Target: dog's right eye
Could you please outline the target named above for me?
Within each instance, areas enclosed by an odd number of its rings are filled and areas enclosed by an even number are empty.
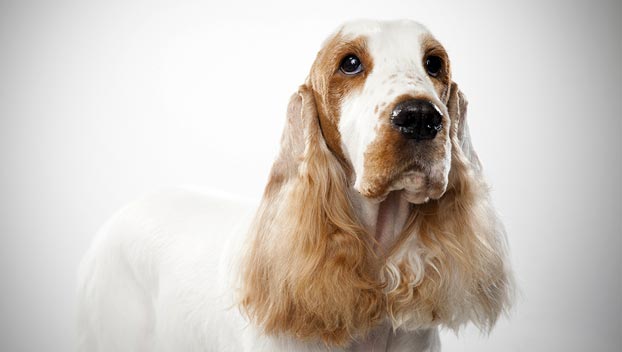
[[[363,68],[362,64],[360,60],[357,56],[353,55],[348,55],[341,61],[340,68],[341,72],[347,75],[354,75],[362,72]]]
[[[443,61],[440,57],[436,56],[428,56],[425,61],[425,66],[427,71],[429,75],[433,77],[437,77],[441,72],[443,67]]]

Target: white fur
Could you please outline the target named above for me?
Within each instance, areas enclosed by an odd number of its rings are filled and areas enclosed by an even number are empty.
[[[172,351],[346,351],[338,348],[328,349],[321,343],[305,343],[286,337],[266,337],[250,325],[235,305],[235,272],[240,248],[255,207],[252,203],[194,190],[177,189],[162,192],[144,198],[125,207],[103,226],[83,260],[79,271],[78,350],[86,352]],[[379,351],[388,346],[387,351],[412,351],[413,346],[422,346],[417,351],[436,351],[438,347],[438,333],[433,329],[409,333],[402,331],[392,332],[388,325],[379,327],[367,341],[355,342],[347,351]]]

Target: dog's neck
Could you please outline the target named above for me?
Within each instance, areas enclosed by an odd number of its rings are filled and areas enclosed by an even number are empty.
[[[387,251],[396,241],[406,225],[412,206],[402,195],[402,191],[394,191],[388,194],[386,198],[382,201],[372,200],[363,196],[358,192],[351,188],[351,195],[358,217],[367,231],[374,236],[376,241],[375,246],[381,252]]]

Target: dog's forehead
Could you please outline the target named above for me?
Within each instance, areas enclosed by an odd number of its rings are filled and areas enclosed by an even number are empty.
[[[421,50],[421,44],[426,37],[431,37],[429,30],[424,26],[417,22],[409,20],[389,21],[359,20],[345,23],[341,28],[339,32],[344,38],[365,38],[366,44],[372,55],[377,57],[389,55],[394,58],[401,56],[408,57],[419,54]]]

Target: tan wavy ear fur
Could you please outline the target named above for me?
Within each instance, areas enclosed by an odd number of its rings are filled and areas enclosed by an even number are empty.
[[[251,241],[242,266],[242,307],[253,322],[262,327],[266,334],[288,334],[304,340],[319,339],[330,345],[344,345],[351,339],[365,333],[380,320],[385,303],[378,277],[374,270],[378,265],[369,245],[370,240],[357,220],[348,197],[346,174],[342,167],[326,145],[320,129],[312,92],[304,84],[290,100],[280,154],[273,166],[268,184],[251,232]]]
[[[452,82],[448,105],[451,122],[451,135],[452,154],[448,188],[445,194],[439,199],[415,206],[401,238],[394,247],[385,267],[385,276],[388,286],[388,313],[395,327],[416,328],[442,324],[455,329],[470,321],[484,330],[491,329],[500,314],[510,305],[512,281],[507,264],[504,229],[490,203],[488,189],[482,176],[480,163],[472,147],[466,119],[466,101],[456,84]]]

